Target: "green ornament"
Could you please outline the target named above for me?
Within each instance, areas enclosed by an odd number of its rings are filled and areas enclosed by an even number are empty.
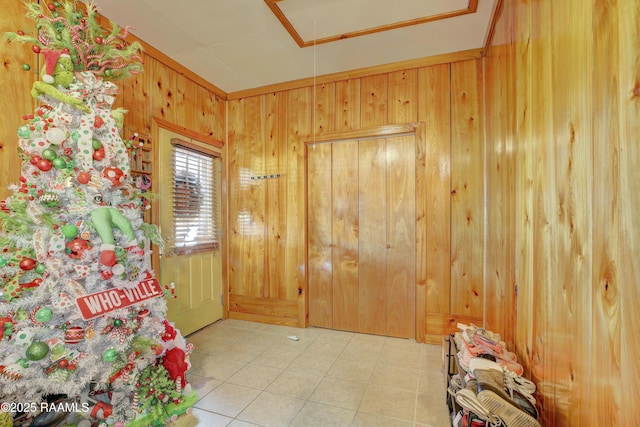
[[[67,166],[67,162],[63,158],[57,157],[52,162],[53,167],[57,169],[63,169]]]
[[[28,71],[32,70],[31,69],[31,68],[30,64],[24,63],[22,66],[23,70]]]
[[[52,360],[54,360],[58,359],[63,356],[65,352],[65,347],[61,344],[56,344],[51,351],[52,356]]]
[[[52,319],[52,312],[49,308],[43,307],[38,310],[35,314],[35,318],[38,322],[45,323]]]
[[[29,363],[28,359],[24,358],[20,358],[17,362],[19,364],[24,368],[28,368],[29,367]]]
[[[29,138],[31,134],[30,128],[27,126],[22,126],[18,128],[18,136],[20,136],[22,138]]]
[[[97,150],[101,148],[102,147],[102,143],[98,140],[97,139],[93,139],[92,142],[92,148],[95,150]]]
[[[49,148],[44,150],[43,151],[41,157],[47,160],[52,161],[57,158],[57,154],[55,151],[55,150]]]
[[[118,355],[118,353],[116,349],[112,348],[105,350],[103,354],[103,360],[107,362],[112,362],[116,360]]]
[[[114,323],[114,326],[119,327],[121,327],[123,325],[123,321],[120,319],[115,319],[113,323]]]
[[[32,361],[36,361],[41,360],[46,357],[49,352],[49,347],[45,342],[41,341],[35,341],[28,347],[26,351],[26,358]]]
[[[71,224],[67,224],[63,226],[61,230],[63,235],[68,239],[72,239],[76,237],[78,233],[78,230],[76,226]]]
[[[38,263],[35,268],[36,273],[40,274],[41,276],[46,270],[46,265],[41,263]]]

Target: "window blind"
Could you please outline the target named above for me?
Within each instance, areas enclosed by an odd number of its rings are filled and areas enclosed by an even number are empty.
[[[218,163],[213,155],[199,151],[195,148],[184,146],[176,142],[173,146],[173,219],[174,249],[176,253],[182,253],[218,249],[217,204],[217,175],[216,167]]]

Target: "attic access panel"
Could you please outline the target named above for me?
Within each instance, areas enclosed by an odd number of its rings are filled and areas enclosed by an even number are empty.
[[[384,0],[263,0],[300,47],[305,47],[409,26],[422,24],[476,12],[479,0],[404,0],[400,2]]]

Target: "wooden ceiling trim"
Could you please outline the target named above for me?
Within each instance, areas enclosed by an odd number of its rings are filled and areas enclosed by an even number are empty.
[[[413,19],[379,26],[313,40],[307,41],[303,40],[302,38],[288,19],[277,3],[284,0],[264,0],[269,8],[296,43],[301,48],[313,46],[366,35],[430,22],[464,15],[477,12],[478,0],[469,0],[468,6],[462,9]]]

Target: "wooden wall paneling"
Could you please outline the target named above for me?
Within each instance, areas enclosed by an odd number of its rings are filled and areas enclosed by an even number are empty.
[[[586,6],[578,0],[567,2],[553,2],[551,26],[558,33],[552,39],[553,89],[551,94],[553,105],[553,133],[555,141],[554,165],[548,165],[555,168],[556,199],[549,202],[555,214],[556,225],[554,239],[558,254],[554,260],[556,269],[551,281],[544,283],[552,297],[551,345],[555,354],[563,356],[555,358],[555,376],[551,379],[556,385],[554,398],[557,412],[556,420],[560,425],[585,424],[591,422],[588,415],[589,360],[580,349],[587,348],[591,343],[591,293],[583,284],[593,284],[591,263],[584,260],[592,260],[593,194],[592,128],[593,52],[592,6]],[[570,34],[563,34],[560,30],[564,25],[571,29]],[[545,198],[554,194],[545,193]]]
[[[134,75],[122,82],[122,89],[123,107],[128,110],[124,120],[125,135],[129,136],[135,132],[151,135],[151,116],[151,101],[149,100],[145,82],[148,76],[148,71],[140,74]]]
[[[477,317],[480,321],[483,316],[483,271],[484,189],[484,161],[481,95],[481,72],[480,61],[472,60],[451,64],[451,87],[452,97],[451,120],[452,125],[451,146],[452,175],[451,204],[451,313]]]
[[[39,77],[39,55],[34,54],[28,44],[15,43],[9,43],[2,37],[0,43],[0,55],[2,62],[0,69],[0,107],[2,111],[2,120],[0,120],[0,201],[13,194],[7,189],[10,184],[17,183],[21,173],[21,161],[18,155],[18,141],[17,128],[26,122],[22,119],[23,115],[34,114],[37,103],[30,93],[32,85]],[[26,17],[26,9],[20,0],[10,0],[2,3],[3,12],[0,17],[0,34],[22,30],[27,34],[35,35],[35,29],[32,20]],[[27,64],[31,70],[23,70],[23,64]]]
[[[195,107],[192,113],[194,117],[193,126],[194,130],[204,135],[210,136],[219,139],[224,140],[225,128],[225,118],[226,108],[224,102],[220,102],[217,96],[209,92],[200,85],[193,84],[194,89],[193,94]]]
[[[553,100],[553,51],[550,34],[553,11],[550,2],[540,2],[531,12],[531,46],[531,60],[529,64],[532,81],[530,111],[532,116],[531,131],[531,144],[524,156],[529,155],[533,156],[531,175],[532,179],[532,227],[531,244],[532,256],[531,260],[532,272],[531,281],[525,285],[533,287],[531,309],[527,314],[531,317],[533,342],[531,375],[538,385],[539,404],[542,410],[544,423],[548,425],[557,425],[554,395],[558,386],[554,384],[555,372],[555,360],[564,356],[554,352],[552,339],[557,305],[553,301],[557,296],[557,286],[559,279],[555,266],[559,255],[556,243],[557,224],[555,203],[558,197],[554,164],[555,138],[553,124],[554,105]]]
[[[640,341],[637,337],[637,332],[640,328],[640,318],[637,314],[637,307],[640,300],[640,288],[638,284],[640,276],[640,265],[637,260],[640,249],[640,222],[637,214],[640,210],[640,148],[640,79],[640,34],[640,3],[631,1],[618,2],[617,14],[620,34],[619,39],[619,67],[620,151],[620,222],[619,275],[620,325],[611,324],[611,328],[620,328],[620,361],[622,374],[620,383],[616,384],[620,396],[618,418],[619,425],[633,425],[640,417],[640,407],[637,403],[640,399],[640,364],[636,361],[640,350]]]
[[[415,339],[416,321],[416,239],[417,235],[416,218],[416,137],[412,135],[387,139],[386,148],[386,177],[387,235],[386,262],[387,266],[386,277],[386,335]]]
[[[581,395],[585,413],[581,420],[588,416],[590,421],[602,425],[624,425],[621,418],[625,409],[622,397],[624,393],[620,386],[622,374],[626,368],[622,363],[620,334],[621,316],[621,297],[619,276],[621,208],[620,168],[621,128],[618,124],[623,123],[621,119],[623,115],[619,79],[623,71],[620,58],[621,51],[611,47],[620,45],[620,34],[618,9],[615,3],[594,2],[593,11],[593,35],[593,57],[589,58],[593,64],[593,166],[593,285],[591,289],[591,307],[584,307],[583,311],[592,312],[592,336],[599,338],[591,341],[590,357],[580,354],[576,355],[584,365],[591,362],[591,369],[579,384],[586,391]]]
[[[247,99],[229,101],[228,112],[229,127],[227,143],[228,167],[227,175],[229,184],[228,191],[228,206],[229,228],[227,233],[229,250],[228,273],[228,283],[230,298],[234,295],[241,295],[247,292],[245,283],[244,256],[242,252],[244,235],[248,232],[249,219],[244,204],[244,193],[251,182],[251,172],[246,164],[244,145],[247,138],[244,119]]]
[[[165,67],[162,63],[152,58],[147,57],[145,64],[145,91],[148,95],[148,100],[151,105],[151,116],[160,118],[172,123],[178,123],[177,117],[176,100],[177,89],[176,84],[178,75],[169,68]],[[146,122],[152,120],[145,117],[145,128],[150,127]]]
[[[207,128],[210,126],[214,136],[218,139],[225,141],[226,137],[227,123],[227,101],[223,98],[212,93],[208,92],[209,99],[208,103],[212,103],[213,118],[213,122],[205,115],[201,124],[201,126]],[[204,88],[200,88],[201,91],[205,90],[207,92]],[[203,110],[208,113],[208,109]],[[203,133],[205,133],[205,129],[203,129]]]
[[[249,170],[250,178],[244,193],[243,206],[247,215],[245,232],[242,238],[243,247],[242,254],[245,260],[245,295],[261,299],[267,299],[271,298],[265,276],[266,270],[266,241],[267,237],[265,232],[266,220],[266,195],[268,183],[266,179],[250,179],[253,177],[266,175],[265,130],[265,95],[246,99],[243,121],[247,132],[243,141],[243,149],[245,153],[245,167]]]
[[[418,74],[417,69],[412,69],[397,72],[389,73],[388,78],[388,119],[387,124],[400,124],[413,123],[417,121],[418,109],[418,104],[417,100],[418,94]]]
[[[533,379],[535,373],[530,370],[534,364],[534,352],[538,348],[533,335],[533,322],[535,313],[533,307],[534,282],[533,261],[533,172],[535,168],[535,156],[532,137],[533,119],[531,115],[533,92],[534,88],[531,67],[533,54],[530,41],[533,34],[531,24],[532,8],[516,5],[514,1],[505,3],[514,7],[514,25],[516,29],[515,54],[516,93],[515,98],[516,117],[514,136],[514,148],[516,152],[516,189],[515,193],[516,221],[515,235],[516,239],[516,281],[517,287],[516,304],[518,309],[516,313],[515,350],[526,374]],[[540,399],[538,392],[535,398]],[[542,407],[538,402],[538,408]]]
[[[333,222],[332,227],[333,257],[332,261],[333,269],[333,325],[334,329],[358,330],[359,314],[358,300],[359,296],[359,270],[360,266],[359,247],[359,239],[360,231],[358,198],[359,182],[358,141],[346,141],[332,144],[332,167],[333,179],[332,186]]]
[[[313,91],[314,102],[313,117],[313,136],[322,134],[325,132],[330,132],[335,130],[336,104],[336,83],[325,83],[314,86]]]
[[[287,220],[287,246],[285,272],[284,274],[288,299],[297,301],[298,305],[297,316],[297,326],[305,326],[307,321],[305,312],[306,298],[306,236],[305,219],[306,200],[304,200],[305,188],[305,163],[304,159],[305,151],[304,142],[309,140],[313,132],[312,123],[312,111],[308,108],[312,103],[312,87],[290,90],[287,94],[287,164],[287,171],[285,177],[287,184],[286,216]]]
[[[332,148],[332,144],[313,144],[307,146],[307,191],[308,279],[308,294],[309,306],[308,310],[309,324],[315,326],[329,328],[333,327],[333,313],[332,309],[333,293],[333,287],[332,274],[333,270],[332,217]]]
[[[485,327],[500,334],[510,349],[515,349],[515,313],[516,309],[515,248],[515,152],[514,148],[515,100],[514,48],[515,44],[511,32],[512,17],[510,8],[507,4],[501,8],[494,29],[494,43],[488,50],[484,61],[486,144],[488,169],[487,174],[487,235],[485,314]]]
[[[307,296],[306,300],[308,321],[310,325],[332,328],[332,257],[331,224],[332,213],[331,208],[331,144],[312,144],[306,146],[307,167],[306,171],[307,177],[306,205],[305,209],[307,221]],[[325,83],[313,87],[314,108],[312,112],[313,134],[310,140],[312,143],[318,135],[335,130],[336,120],[336,83]]]
[[[419,342],[426,342],[426,309],[427,287],[427,263],[425,258],[427,251],[427,235],[426,194],[427,187],[426,182],[426,155],[427,151],[426,144],[426,128],[424,122],[419,122],[415,134],[415,214],[416,221],[415,224],[416,229],[415,234],[415,282],[416,286],[415,293],[415,339]]]
[[[425,164],[421,173],[418,168],[418,177],[424,174],[423,184],[418,184],[416,197],[424,199],[423,214],[418,213],[418,218],[423,217],[426,237],[422,243],[418,243],[418,264],[424,266],[424,273],[419,275],[424,277],[426,290],[421,303],[424,307],[425,315],[424,321],[425,335],[433,335],[433,341],[440,340],[444,331],[426,329],[428,313],[450,313],[450,283],[451,253],[450,228],[451,196],[451,160],[450,156],[451,120],[450,64],[443,64],[418,69],[418,120],[424,123],[425,132],[424,153]]]
[[[350,190],[347,194],[337,189],[344,197],[335,202],[349,204],[350,217],[357,222],[357,244],[355,248],[358,260],[357,269],[346,269],[347,277],[351,278],[350,273],[357,274],[355,284],[343,279],[337,286],[343,288],[354,286],[354,291],[345,293],[344,300],[355,299],[356,318],[353,330],[375,334],[386,335],[389,304],[387,289],[388,281],[387,270],[388,266],[387,262],[389,226],[388,212],[385,208],[388,202],[387,173],[387,145],[385,139],[372,139],[348,144],[354,144],[354,148],[348,152],[356,157],[357,168],[353,176],[342,177],[350,180],[346,185]],[[350,168],[345,163],[354,161],[350,158],[345,158],[335,165],[339,168]],[[348,239],[352,232],[349,222],[345,221],[343,231]],[[336,184],[340,186],[345,185],[344,181],[336,179]],[[343,310],[347,312],[351,311],[351,307],[345,305]],[[335,143],[337,151],[342,143]],[[347,256],[351,255],[347,248]]]
[[[335,130],[337,131],[357,129],[360,128],[361,107],[361,96],[360,98],[361,83],[360,79],[352,79],[339,81],[335,83]]]
[[[361,78],[361,115],[360,124],[362,128],[378,126],[388,124],[387,106],[388,104],[388,93],[387,89],[388,75],[384,74],[370,76]]]
[[[280,174],[280,178],[266,179],[266,200],[265,223],[267,232],[266,241],[266,249],[265,284],[269,298],[287,299],[287,290],[282,267],[285,263],[286,219],[286,207],[287,181],[281,177],[286,169],[287,151],[285,134],[287,130],[283,112],[286,105],[286,99],[283,92],[265,95],[265,175],[276,175]]]
[[[201,116],[199,112],[200,110],[196,96],[198,86],[179,73],[176,77],[175,93],[173,95],[175,106],[175,123],[179,123],[183,126],[189,129],[194,129],[196,128]]]

